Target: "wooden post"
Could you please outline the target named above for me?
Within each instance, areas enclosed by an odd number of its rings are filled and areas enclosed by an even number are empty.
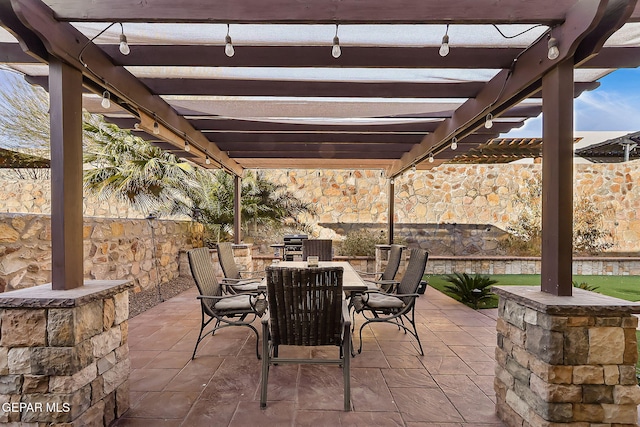
[[[388,207],[388,242],[390,245],[394,243],[394,216],[395,208],[394,204],[395,200],[395,192],[394,179],[396,178],[391,178],[389,181],[389,193],[388,198],[389,196]]]
[[[49,66],[50,120],[51,135],[50,140],[51,162],[51,236],[52,258],[52,289],[57,290],[66,290],[83,286],[83,213],[82,126],[82,75],[80,71],[60,61],[52,59]]]
[[[241,228],[241,217],[242,211],[241,202],[241,198],[242,178],[238,175],[234,175],[234,243],[239,245],[242,241]]]
[[[541,291],[560,296],[572,296],[572,244],[573,222],[573,61],[570,57],[558,65],[543,77],[542,84],[543,108],[543,149],[542,172],[542,248]]]

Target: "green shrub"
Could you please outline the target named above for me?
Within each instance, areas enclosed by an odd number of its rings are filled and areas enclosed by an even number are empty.
[[[579,283],[575,281],[572,282],[572,283],[574,287],[590,291],[595,292],[597,292],[598,286],[594,286],[590,285],[586,282],[583,282]]]
[[[365,229],[362,229],[349,232],[339,246],[339,254],[343,256],[360,256],[375,257],[375,246],[378,244],[383,244],[387,243],[386,234],[384,231],[378,231]]]
[[[465,273],[456,273],[446,276],[445,280],[452,284],[444,288],[461,302],[477,310],[481,302],[490,299],[493,294],[488,287],[498,282],[492,279],[488,276],[480,275],[471,276]]]

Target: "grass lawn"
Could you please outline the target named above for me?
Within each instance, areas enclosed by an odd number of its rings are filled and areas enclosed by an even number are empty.
[[[573,280],[579,284],[585,282],[589,285],[595,287],[599,287],[596,291],[602,294],[630,301],[640,301],[640,276],[611,276],[589,275],[574,275]],[[497,285],[540,286],[540,275],[500,275],[496,274],[489,276],[493,279],[498,281]],[[445,286],[449,284],[442,275],[430,275],[428,278],[430,286],[455,298],[455,297],[444,290]],[[494,296],[489,300],[485,301],[480,308],[493,308],[497,307],[498,298]]]

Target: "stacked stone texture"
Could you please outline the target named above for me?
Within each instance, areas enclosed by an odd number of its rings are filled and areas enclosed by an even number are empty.
[[[115,419],[123,414],[129,407],[129,376],[130,366],[128,344],[128,290],[98,298],[74,307],[56,307],[0,308],[1,333],[0,344],[0,405],[3,409],[0,413],[0,423],[18,422],[22,425],[45,426],[108,426]],[[20,402],[32,405],[21,411],[3,410]]]
[[[90,280],[134,280],[137,290],[146,289],[159,283],[168,281],[177,277],[179,273],[179,251],[202,245],[202,225],[184,221],[92,218],[85,218],[83,232],[84,258],[84,278]],[[51,228],[49,216],[22,214],[4,214],[0,219],[0,292],[43,284],[51,281]]]
[[[564,425],[576,427],[600,426],[637,426],[637,405],[640,401],[640,389],[637,384],[635,366],[638,356],[635,336],[638,319],[627,313],[596,314],[594,308],[585,307],[581,313],[565,314],[549,314],[535,310],[507,299],[501,298],[497,323],[498,343],[496,350],[496,369],[495,386],[498,415],[510,426],[524,426],[547,427]]]

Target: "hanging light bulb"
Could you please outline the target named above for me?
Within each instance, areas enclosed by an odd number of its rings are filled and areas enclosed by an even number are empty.
[[[157,120],[154,120],[153,127],[153,133],[156,135],[160,134],[159,124],[158,124]]]
[[[457,140],[458,142],[457,137],[454,136],[451,141],[451,150],[456,150],[458,147]]]
[[[416,168],[416,164],[413,164],[412,167],[412,172],[416,172],[417,166]]]
[[[338,30],[338,24],[336,24],[336,32],[334,38],[333,37],[332,56],[335,58],[339,58],[341,55],[341,48],[339,43]]]
[[[130,51],[130,49],[127,42],[127,38],[125,34],[124,33],[123,25],[121,22],[121,29],[122,31],[119,40],[120,40],[119,47],[121,54],[125,55],[129,55]]]
[[[227,24],[227,33],[225,39],[225,52],[226,56],[230,57],[234,57],[235,52],[229,32],[230,28],[230,24]]]
[[[109,109],[111,105],[110,98],[110,92],[107,90],[106,89],[103,93],[103,95],[101,103],[102,108],[107,109]]]
[[[191,149],[190,145],[188,141],[188,140],[185,139],[184,144],[184,150],[185,152],[189,152]]]
[[[391,178],[390,180],[390,184],[393,185],[395,184],[395,182],[394,178]]]
[[[448,32],[449,24],[447,24],[445,34],[442,39],[441,48],[440,46],[439,52],[440,57],[444,57],[448,55],[450,51],[449,44],[449,39]]]
[[[549,60],[554,60],[558,58],[560,54],[560,52],[558,46],[558,40],[554,37],[550,36],[548,42],[548,52],[547,56]]]
[[[490,112],[489,114],[487,114],[485,122],[485,128],[488,129],[492,128],[493,126],[493,116]]]
[[[207,154],[205,158],[205,162],[208,166],[209,165],[211,164],[211,160],[209,156]]]
[[[429,163],[433,163],[434,162],[434,158],[433,153],[430,153],[429,156],[428,161]]]

